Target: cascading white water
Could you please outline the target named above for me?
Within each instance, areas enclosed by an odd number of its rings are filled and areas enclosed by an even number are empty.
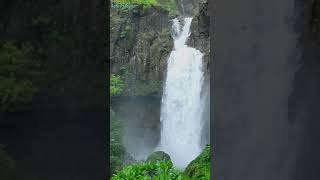
[[[203,81],[202,60],[203,55],[199,50],[187,46],[186,42],[190,34],[190,26],[193,18],[186,17],[182,28],[178,19],[173,19],[172,34],[174,41],[174,50],[172,51],[168,60],[167,73],[161,109],[161,122],[162,126],[161,133],[161,139],[157,149],[165,152],[169,154],[175,166],[182,169],[191,161],[201,152],[200,142],[201,136],[201,101],[200,94]]]

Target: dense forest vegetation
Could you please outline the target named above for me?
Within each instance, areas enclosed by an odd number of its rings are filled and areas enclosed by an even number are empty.
[[[148,7],[151,6],[160,6],[158,7],[163,8],[170,11],[177,11],[176,2],[175,0],[113,0],[112,3],[122,5],[141,5]]]
[[[105,39],[101,38],[106,32],[105,27],[107,18],[105,14],[107,7],[106,1],[100,0],[85,1],[81,0],[62,1],[38,0],[32,1],[4,0],[0,3],[0,17],[0,180],[27,179],[84,179],[88,178],[99,179],[106,177],[106,166],[107,162],[103,157],[107,156],[105,145],[107,123],[106,119],[107,113],[105,107],[107,94],[105,90],[106,82],[106,50],[104,46]],[[84,161],[95,161],[85,168]],[[89,146],[95,155],[87,154]],[[93,134],[89,132],[91,128],[95,129]],[[92,137],[87,141],[85,137]],[[67,173],[64,169],[70,169]]]
[[[0,85],[0,89],[1,111],[12,111],[21,106],[31,102],[35,93],[39,90],[39,80],[43,77],[42,73],[43,69],[40,54],[29,44],[22,44],[20,48],[12,42],[6,42],[1,45],[0,50],[0,79],[1,83]]]

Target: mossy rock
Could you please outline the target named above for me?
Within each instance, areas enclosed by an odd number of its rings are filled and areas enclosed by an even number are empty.
[[[200,179],[205,180],[209,180],[210,178],[210,145],[206,145],[206,146],[200,155],[195,159],[191,162],[189,164],[186,168],[184,173],[192,179],[196,180]]]
[[[171,160],[170,156],[166,153],[162,151],[156,151],[149,155],[146,161],[149,162],[154,162],[162,160],[166,160],[171,162]]]
[[[14,180],[15,178],[15,163],[11,157],[9,156],[7,152],[0,148],[0,179],[3,180]]]

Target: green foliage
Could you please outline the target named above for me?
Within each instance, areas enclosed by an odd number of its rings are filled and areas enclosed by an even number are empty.
[[[15,178],[15,163],[7,153],[8,152],[6,152],[0,148],[0,179],[3,180],[14,180]]]
[[[183,173],[174,168],[171,161],[163,160],[159,161],[153,162],[145,162],[132,164],[127,166],[121,170],[116,172],[111,178],[111,180],[164,180],[183,180],[187,179]]]
[[[117,7],[117,4],[121,5],[118,7],[127,7],[127,9],[130,9],[130,5],[135,5],[135,4],[139,5],[143,5],[144,7],[157,6],[167,10],[170,12],[174,12],[177,10],[176,5],[176,4],[175,0],[112,0],[114,7]]]
[[[120,75],[111,74],[110,85],[110,95],[111,97],[114,96],[118,95],[124,90],[125,86],[124,82],[121,77]]]
[[[177,14],[177,10],[176,1],[174,0],[157,0],[157,4],[161,7],[167,10],[167,12],[168,10],[170,14]]]
[[[185,170],[185,174],[191,178],[193,180],[209,180],[210,178],[210,145],[206,145],[206,146],[200,155],[194,160],[190,163],[189,164]]]
[[[54,42],[64,42],[68,39],[67,38],[66,34],[60,31],[56,30],[52,30],[48,33],[47,37],[49,41]]]
[[[11,42],[5,42],[0,48],[0,110],[14,110],[20,105],[26,104],[31,102],[34,94],[38,91],[39,82],[42,74],[41,69],[41,63],[39,53],[31,46],[26,44],[19,48]]]
[[[115,112],[111,109],[110,110],[110,117],[111,121],[110,125],[110,158],[111,172],[114,173],[116,169],[117,169],[122,166],[123,161],[125,152],[125,148],[124,147],[122,144],[122,138],[123,130],[122,125],[120,121],[116,116]]]
[[[155,0],[112,0],[113,3],[124,4],[140,4],[145,6],[149,6],[157,4],[157,1]]]

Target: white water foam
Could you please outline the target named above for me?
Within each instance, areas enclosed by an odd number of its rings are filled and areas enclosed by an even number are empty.
[[[161,150],[169,154],[175,166],[183,170],[187,165],[189,163],[199,155],[201,151],[201,118],[202,108],[201,97],[200,97],[203,80],[202,59],[203,55],[199,50],[187,46],[186,42],[190,34],[190,29],[192,18],[186,17],[184,21],[183,27],[177,18],[173,20],[172,31],[172,36],[174,40],[174,50],[172,51],[168,60],[167,73],[161,109],[161,140],[156,150]]]

